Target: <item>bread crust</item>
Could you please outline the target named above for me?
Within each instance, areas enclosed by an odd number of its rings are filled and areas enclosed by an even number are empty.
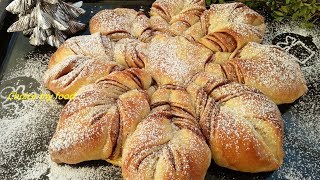
[[[216,78],[209,74],[205,73],[200,73],[195,77],[194,82],[188,87],[188,91],[191,95],[194,102],[202,131],[210,145],[212,157],[217,164],[224,167],[238,171],[255,173],[256,172],[273,171],[280,167],[283,161],[284,152],[282,147],[283,139],[283,124],[281,114],[276,105],[266,97],[256,90],[250,88],[240,84],[222,79]]]
[[[144,13],[136,11],[132,9],[122,8],[117,8],[112,10],[107,9],[99,12],[90,19],[89,25],[90,33],[93,34],[98,32],[103,35],[107,36],[115,41],[126,38],[137,38],[142,41],[149,41],[151,34],[149,20]]]
[[[205,10],[204,0],[191,1],[181,0],[176,1],[158,0],[152,5],[149,20],[143,13],[128,9],[103,10],[90,19],[90,32],[95,34],[70,38],[51,57],[45,79],[46,86],[55,93],[76,93],[76,98],[68,102],[61,114],[56,131],[49,145],[49,150],[52,160],[58,163],[74,164],[91,160],[104,160],[121,167],[124,179],[203,179],[212,159],[219,165],[233,170],[253,173],[277,170],[283,162],[283,122],[276,104],[291,103],[305,93],[307,89],[305,80],[298,64],[285,52],[275,47],[259,45],[264,34],[265,27],[264,18],[241,3],[234,3],[211,6],[209,10]]]
[[[241,78],[244,84],[255,88],[260,90],[264,94],[277,104],[292,103],[307,92],[307,88],[305,79],[298,63],[297,62],[296,58],[290,55],[283,50],[277,47],[269,45],[263,45],[251,42],[242,49],[236,57],[228,62],[225,66],[231,65],[236,68],[237,79]]]
[[[135,132],[129,138],[124,147],[122,170],[124,179],[204,179],[207,170],[210,164],[210,150],[207,145],[195,118],[195,113],[189,95],[183,87],[172,85],[161,86],[152,96],[151,101],[152,113],[139,124]]]
[[[49,148],[49,152],[52,160],[58,163],[76,164],[80,162],[92,160],[106,160],[116,165],[120,165],[123,145],[129,135],[133,132],[140,121],[149,114],[150,110],[149,105],[150,100],[147,93],[144,89],[149,89],[151,82],[151,77],[139,69],[130,69],[112,73],[95,83],[85,87],[79,91],[75,99],[68,102],[63,110],[54,135],[50,142]],[[133,76],[132,78],[133,73],[137,79],[142,83],[137,83]]]

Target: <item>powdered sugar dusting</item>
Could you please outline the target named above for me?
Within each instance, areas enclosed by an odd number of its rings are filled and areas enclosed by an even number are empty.
[[[319,102],[320,96],[319,94],[320,90],[319,82],[320,72],[319,49],[308,64],[300,64],[304,76],[309,90],[307,91],[306,95],[303,96],[294,103],[289,105],[280,106],[280,108],[284,122],[284,152],[285,150],[284,162],[280,168],[270,174],[265,174],[261,173],[252,175],[253,174],[237,173],[214,165],[208,172],[207,178],[236,179],[242,177],[247,179],[251,178],[256,179],[290,179],[294,180],[307,179],[318,179],[320,172],[319,160],[320,156],[319,154],[320,150],[319,148],[320,140],[319,136],[320,132],[320,125],[319,121],[320,117],[320,106]],[[285,33],[293,33],[305,36],[311,36],[313,41],[318,48],[320,47],[320,27],[316,26],[310,29],[301,28],[298,23],[286,21],[279,23],[277,22],[267,23],[267,29],[263,44],[272,44],[272,40],[278,35]]]
[[[118,40],[124,37],[129,38],[133,38],[131,37],[137,38],[144,35],[147,36],[149,35],[143,34],[146,30],[150,28],[149,22],[147,17],[142,12],[138,12],[132,9],[122,8],[117,8],[112,10],[108,9],[99,12],[91,19],[90,24],[90,30],[94,32],[100,32],[104,35],[108,35],[114,40]]]
[[[237,164],[247,164],[240,158],[249,151],[248,157],[252,156],[258,159],[264,159],[272,164],[273,156],[280,162],[282,158],[281,153],[276,149],[281,149],[282,145],[281,141],[283,128],[282,118],[277,106],[266,97],[259,93],[243,85],[233,82],[229,82],[208,77],[205,73],[203,76],[199,75],[195,82],[202,86],[197,89],[198,99],[194,101],[199,103],[199,98],[209,97],[204,104],[206,106],[200,115],[201,117],[199,122],[210,145],[214,158],[218,164],[233,168],[239,168]],[[208,96],[199,93],[202,89],[203,87]],[[205,84],[198,83],[202,80]],[[270,148],[265,148],[264,143]],[[215,101],[210,101],[211,97]],[[219,153],[221,152],[229,152],[227,153]],[[265,151],[260,150],[265,149]]]
[[[0,175],[4,174],[4,178],[17,179],[29,179],[42,177],[52,179],[97,179],[101,178],[110,179],[120,179],[120,170],[111,166],[101,165],[97,167],[76,167],[65,165],[58,165],[50,161],[46,151],[48,142],[53,133],[55,124],[62,106],[53,101],[48,103],[35,101],[25,102],[29,108],[19,114],[17,119],[3,117],[0,122]],[[306,77],[309,89],[308,93],[294,104],[285,109],[283,116],[286,124],[284,144],[286,152],[285,162],[281,168],[272,174],[263,175],[271,178],[294,179],[316,179],[320,168],[318,164],[319,156],[319,125],[318,120],[320,119],[319,91],[319,75],[320,63],[316,63],[306,67],[305,65],[302,69]],[[15,77],[24,76],[32,77],[41,83],[44,70],[47,68],[41,61],[46,61],[49,55],[38,55],[34,56],[30,55],[35,60],[20,69],[13,71],[9,76],[5,76],[3,80],[9,80]],[[319,47],[319,30],[307,32],[306,30],[298,30],[290,26],[285,25],[285,29],[269,29],[270,35],[268,34],[265,41],[271,41],[271,37],[284,31],[300,33],[304,35],[312,33],[315,38],[315,42]],[[236,172],[230,172],[222,177],[227,179]],[[214,173],[219,174],[225,170],[213,169]],[[268,106],[262,112],[269,112],[273,108]],[[40,88],[41,92],[47,92],[44,88]],[[187,68],[181,68],[185,70],[190,70]],[[258,175],[252,175],[257,177],[262,176]],[[193,140],[192,144],[197,144]],[[21,168],[21,164],[26,165]],[[188,163],[185,167],[188,168]],[[178,127],[173,126],[174,129]]]
[[[179,84],[181,85],[185,83],[194,75],[204,69],[204,65],[206,61],[211,55],[211,51],[199,45],[190,42],[182,37],[171,37],[159,35],[154,38],[148,48],[148,56],[146,64],[146,69],[155,79],[159,85],[168,84]]]
[[[241,66],[245,81],[251,84],[252,83],[248,81],[253,81],[253,84],[259,84],[262,90],[266,87],[269,89],[276,89],[280,91],[300,91],[296,87],[302,86],[306,83],[303,75],[298,64],[293,56],[282,50],[274,46],[257,44],[258,43],[250,43],[243,48],[239,56],[240,60],[235,60],[237,65]]]
[[[27,170],[27,166],[21,166],[21,164],[28,164],[33,162],[33,158],[35,158],[35,153],[41,151],[46,151],[47,143],[51,136],[54,130],[54,125],[62,106],[53,101],[31,101],[23,101],[25,109],[18,114],[17,114],[15,118],[3,117],[0,121],[0,145],[2,160],[0,164],[0,169],[3,169],[3,178],[21,179],[23,173]],[[26,61],[25,66],[20,66],[12,72],[10,72],[4,77],[2,81],[25,76],[29,77],[41,82],[43,74],[46,68],[45,62],[48,62],[48,55],[37,54],[35,55],[29,53],[25,59],[21,59],[21,61]],[[38,91],[42,93],[50,93],[43,87],[39,87],[34,91]]]
[[[151,101],[153,102],[155,106],[151,114],[138,125],[137,129],[129,139],[124,150],[123,165],[130,174],[136,174],[138,178],[146,176],[149,178],[160,177],[167,174],[170,178],[175,179],[181,176],[191,178],[190,174],[195,174],[189,173],[198,170],[199,175],[203,175],[210,162],[210,158],[209,148],[206,143],[194,118],[184,118],[185,111],[193,111],[189,100],[185,98],[181,99],[174,98],[178,92],[179,96],[188,95],[182,88],[174,89],[167,89],[165,86],[156,91]],[[162,94],[165,97],[169,96],[166,100],[159,98]],[[166,164],[162,164],[164,160]],[[163,103],[165,105],[158,105]]]
[[[317,179],[320,172],[320,166],[319,162],[320,154],[319,155],[320,149],[319,147],[320,141],[319,135],[320,131],[320,125],[319,121],[320,117],[320,105],[319,101],[320,97],[320,88],[316,82],[308,82],[309,90],[305,96],[300,99],[283,114],[284,120],[286,125],[284,139],[284,145],[286,152],[285,162],[279,171],[279,176],[290,179]],[[315,64],[316,68],[320,69],[320,66]],[[318,77],[320,77],[319,70],[318,72]]]
[[[228,34],[237,34],[232,38],[236,38],[237,44],[242,46],[248,42],[253,41],[260,42],[264,34],[265,28],[264,19],[261,15],[249,8],[240,3],[230,3],[228,4],[218,4],[212,5],[210,9],[208,10],[210,14],[209,15],[209,20],[208,20],[210,24],[207,31],[210,34],[217,32],[225,32]],[[242,47],[237,47],[240,48]]]
[[[169,0],[158,0],[153,3],[150,12],[151,16],[150,20],[152,28],[163,33],[167,33],[173,35],[177,35],[181,34],[194,24],[200,19],[200,16],[205,9],[205,4],[203,0],[190,1],[188,0],[173,1]]]
[[[185,62],[179,58],[177,53],[178,45],[176,44],[165,43],[155,42],[155,44],[153,44],[149,50],[150,52],[149,56],[150,62],[147,64],[151,67],[149,71],[152,72],[160,69],[162,71],[168,76],[174,79],[172,80],[174,81],[178,81],[184,79],[190,72],[192,68],[191,64]]]
[[[100,78],[109,74],[113,70],[123,69],[112,61],[97,59],[90,58],[86,56],[73,55],[69,56],[64,60],[55,65],[53,68],[47,70],[44,76],[44,81],[47,87],[52,91],[56,93],[58,92],[66,94],[69,93],[71,94],[83,86],[93,83]],[[76,89],[74,90],[69,90],[73,88]]]
[[[12,117],[6,115],[0,119],[0,176],[4,179],[40,179],[44,178],[55,179],[95,179],[103,177],[106,179],[121,179],[121,170],[105,162],[95,167],[85,165],[74,167],[67,165],[59,165],[51,161],[47,151],[48,147],[48,143],[52,136],[55,130],[56,124],[63,106],[55,100],[48,101],[42,100],[26,100],[21,102],[24,108]],[[8,72],[0,82],[6,82],[15,78],[28,77],[38,82],[42,82],[44,73],[47,68],[47,63],[51,53],[43,54],[36,51],[27,55],[18,62],[20,62],[14,70]],[[40,93],[51,94],[48,90],[42,86],[40,86],[33,91]],[[15,108],[15,106],[10,106],[10,108]]]
[[[68,165],[59,165],[51,161],[49,156],[47,152],[41,152],[36,155],[32,164],[28,164],[28,168],[23,174],[21,179],[37,179],[46,178],[52,180],[63,180],[68,179],[72,180],[85,179],[101,179],[118,180],[122,179],[121,174],[120,168],[111,165],[105,162],[96,162],[96,165],[81,165],[77,167],[72,166]]]
[[[105,113],[105,112],[108,107],[104,106],[100,106],[93,108],[84,115],[82,114],[75,114],[67,119],[63,121],[63,127],[56,131],[55,135],[51,141],[49,146],[52,151],[58,151],[70,148],[70,146],[77,144],[82,144],[87,140],[91,139],[92,137],[100,132],[98,128],[92,127],[91,128],[90,124],[94,124],[94,118],[91,118],[95,116],[95,115]]]
[[[107,37],[99,33],[94,33],[96,34],[80,36],[73,37],[67,40],[63,45],[71,49],[75,54],[87,56],[93,58],[97,58],[104,59],[108,61],[112,61],[113,60],[113,56],[114,42],[113,42]]]
[[[277,36],[278,35],[285,33],[295,33],[306,37],[308,36],[312,37],[312,40],[314,43],[318,48],[318,50],[310,61],[314,60],[313,61],[313,62],[306,66],[305,64],[301,65],[301,68],[309,86],[312,84],[313,85],[318,86],[316,82],[319,80],[319,71],[320,67],[319,62],[319,58],[320,50],[319,52],[320,44],[320,27],[318,26],[313,27],[315,28],[307,29],[300,27],[298,23],[293,22],[289,22],[279,23],[276,22],[271,24],[267,24],[267,33],[264,39],[263,43],[270,44],[272,43],[273,38]]]

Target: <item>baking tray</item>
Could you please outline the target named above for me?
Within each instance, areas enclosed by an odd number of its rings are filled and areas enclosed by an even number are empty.
[[[65,102],[53,100],[47,101],[43,100],[31,101],[6,101],[6,96],[9,91],[15,91],[23,93],[33,93],[51,94],[42,85],[42,79],[43,73],[46,69],[48,58],[56,49],[48,46],[34,47],[28,43],[28,39],[20,33],[7,34],[3,28],[1,32],[6,36],[1,36],[1,51],[4,52],[0,58],[0,144],[0,179],[121,179],[121,170],[104,161],[94,161],[86,162],[75,165],[57,165],[49,160],[47,149],[48,143],[54,132],[60,112]],[[306,77],[309,90],[307,94],[292,104],[279,106],[283,116],[285,126],[284,137],[284,144],[285,156],[283,165],[277,170],[272,172],[254,174],[237,172],[220,167],[212,162],[205,179],[320,179],[320,122],[320,69],[319,49],[320,45],[320,26],[312,29],[303,29],[290,22],[283,23],[269,22],[264,43],[277,45],[285,49],[290,53],[299,58],[299,62]],[[148,11],[152,1],[104,1],[102,2],[84,3],[83,7],[86,11],[85,15],[81,16],[80,20],[87,23],[96,12],[103,9],[112,9],[118,7],[125,7]],[[6,27],[13,22],[12,16],[7,15],[4,21]],[[81,34],[88,34],[88,30],[78,33]]]
[[[2,21],[6,14],[6,12],[5,7],[9,4],[10,0],[1,0],[0,3],[0,20],[1,24],[0,22],[0,28],[2,24],[4,22]]]

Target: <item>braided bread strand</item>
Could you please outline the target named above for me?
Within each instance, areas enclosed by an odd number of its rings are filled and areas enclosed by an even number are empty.
[[[151,86],[151,77],[142,70],[133,68],[122,71],[114,72],[94,83],[79,90],[75,98],[67,103],[63,110],[54,135],[50,142],[49,150],[52,160],[58,163],[63,163],[74,164],[85,161],[92,160],[106,160],[116,165],[121,165],[122,147],[128,136],[132,133],[139,122],[150,113],[149,104],[150,100],[146,90]]]
[[[199,73],[194,79],[193,83],[190,84],[187,89],[191,96],[195,104],[196,112],[199,118],[199,123],[203,133],[207,139],[211,149],[212,157],[218,165],[242,172],[259,172],[276,170],[282,163],[284,154],[282,146],[283,140],[283,124],[281,114],[276,105],[266,97],[257,91],[246,86],[223,79],[216,78],[207,73]]]
[[[183,87],[171,85],[167,85],[158,88],[151,97],[151,105],[152,109],[151,114],[138,125],[136,130],[127,140],[123,150],[122,170],[124,179],[199,179],[203,179],[210,164],[210,150],[206,143],[196,119],[194,109],[190,100],[190,96]]]

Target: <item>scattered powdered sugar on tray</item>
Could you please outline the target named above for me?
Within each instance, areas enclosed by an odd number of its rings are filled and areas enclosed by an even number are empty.
[[[320,41],[320,26],[316,26],[312,29],[305,29],[301,28],[296,24],[291,22],[283,23],[278,23],[268,24],[268,30],[264,42],[270,44],[273,38],[279,34],[288,33],[293,33],[305,36],[311,36],[315,45],[319,48],[315,55],[313,63],[308,65],[300,65],[307,82],[308,90],[307,94],[288,107],[284,107],[285,111],[283,115],[285,127],[284,142],[285,152],[286,154],[283,166],[278,171],[278,177],[285,179],[317,179],[320,174],[320,166],[319,162],[320,156],[320,125],[319,121],[320,117],[320,63],[319,55]]]
[[[263,41],[262,44],[272,44],[272,40],[277,36],[281,34],[288,33],[293,33],[301,35],[306,37],[308,36],[312,37],[312,39],[313,43],[317,46],[318,50],[313,57],[315,60],[312,64],[308,65],[302,65],[301,68],[307,81],[308,85],[312,84],[318,86],[319,86],[319,77],[320,65],[320,61],[319,57],[320,53],[319,48],[320,50],[320,26],[316,26],[313,28],[309,29],[301,28],[298,23],[290,22],[285,22],[281,23],[275,22],[273,23],[267,23],[267,28],[265,36]]]
[[[51,161],[47,152],[49,142],[53,135],[61,111],[63,107],[61,103],[53,99],[49,101],[41,100],[24,100],[23,103],[26,108],[21,111],[13,117],[9,116],[4,116],[0,118],[0,175],[1,179],[85,179],[96,179],[100,178],[109,179],[121,179],[121,170],[105,162],[101,162],[95,167],[84,164],[79,166],[59,165]],[[42,84],[44,72],[47,68],[47,63],[51,53],[43,54],[36,51],[28,54],[25,58],[19,59],[17,65],[6,74],[0,82],[2,83],[17,78],[17,79],[27,77],[32,80],[39,82],[42,85],[33,90],[38,93],[51,94]]]
[[[21,176],[28,166],[24,165],[31,163],[36,156],[34,153],[41,151],[45,151],[49,139],[52,134],[55,127],[55,123],[57,120],[57,116],[62,106],[53,101],[42,101],[30,100],[22,102],[27,108],[20,112],[15,118],[7,117],[0,118],[0,148],[3,159],[0,163],[0,167],[3,171],[1,177],[13,179],[21,179]],[[29,77],[41,82],[42,77],[45,67],[44,61],[48,58],[48,55],[41,55],[39,54],[35,55],[29,54],[26,58],[20,60],[26,62],[25,66],[18,66],[13,72],[9,72],[3,79],[2,81],[20,77]],[[40,93],[50,93],[42,87],[39,87]]]
[[[45,54],[41,54],[37,52],[29,52],[31,53],[27,54],[25,58],[22,58],[18,60],[18,64],[15,68],[11,68],[7,74],[3,77],[2,81],[4,81],[12,79],[18,77],[24,76],[33,78],[39,82],[43,82],[43,75],[47,68],[47,63],[52,53],[53,52],[49,52]]]
[[[288,112],[283,115],[285,123],[285,130],[284,143],[286,155],[284,164],[283,165],[279,172],[280,177],[291,179],[315,179],[319,176],[320,172],[320,166],[319,162],[320,156],[320,146],[319,148],[320,140],[319,136],[320,132],[320,123],[318,122],[320,118],[320,101],[319,103],[320,95],[320,90],[319,86],[308,89],[308,93],[304,96],[296,103],[292,106]]]
[[[280,34],[285,33],[294,33],[299,34],[305,36],[312,36],[315,44],[318,46],[320,45],[320,35],[319,37],[320,31],[320,27],[316,25],[312,28],[306,28],[300,27],[298,23],[289,21],[286,21],[282,22],[278,22],[266,23],[266,27],[267,27],[265,36],[264,37],[262,44],[272,44],[272,41],[274,37]]]
[[[71,179],[69,180],[88,179],[111,179],[116,180],[121,179],[121,172],[119,167],[116,167],[106,163],[99,162],[100,164],[93,165],[89,166],[81,165],[78,167],[67,165],[59,165],[50,160],[48,152],[41,152],[37,154],[34,160],[34,163],[25,171],[23,175],[23,179],[42,179],[45,175],[49,179],[60,180]]]
[[[102,161],[93,161],[89,163],[82,163],[78,165],[59,165],[51,161],[47,151],[48,144],[54,132],[63,105],[62,105],[53,100],[48,102],[44,101],[26,101],[25,104],[28,108],[18,114],[16,118],[5,117],[0,119],[0,176],[3,179],[121,179],[121,173],[120,169]],[[288,179],[316,179],[320,173],[319,156],[320,149],[319,144],[320,124],[318,121],[320,118],[320,86],[319,82],[320,72],[320,65],[319,58],[317,61],[311,65],[302,67],[309,89],[308,93],[303,97],[293,104],[282,107],[285,127],[284,144],[286,154],[284,162],[281,168],[268,176],[269,178]],[[47,62],[50,54],[44,54],[33,52],[26,56],[17,67],[3,77],[2,81],[5,81],[23,76],[30,77],[34,79],[42,84],[43,78],[43,74],[47,67]],[[272,39],[277,35],[287,32],[299,34],[305,36],[312,35],[315,44],[320,47],[320,31],[318,27],[312,30],[305,30],[297,26],[290,23],[284,24],[276,24],[269,24],[265,40],[265,44],[271,44]],[[223,174],[220,178],[227,179],[233,179],[231,173],[225,173],[219,169],[214,169],[208,173],[215,175]],[[50,93],[42,85],[38,90],[42,93]],[[317,59],[319,54],[316,55]]]

